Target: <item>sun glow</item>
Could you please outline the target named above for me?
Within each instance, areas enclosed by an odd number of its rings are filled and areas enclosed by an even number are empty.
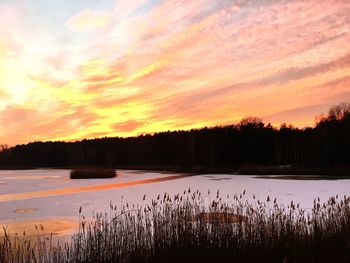
[[[24,103],[28,98],[30,92],[33,87],[33,82],[25,73],[21,65],[17,65],[14,60],[9,60],[5,61],[0,61],[0,86],[2,90],[5,94],[7,103],[11,103],[18,104]]]

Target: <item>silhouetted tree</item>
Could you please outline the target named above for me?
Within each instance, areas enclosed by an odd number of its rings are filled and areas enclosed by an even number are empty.
[[[265,125],[259,117],[246,117],[239,124],[181,131],[165,132],[126,138],[101,138],[71,142],[35,142],[8,148],[5,144],[0,146],[0,167],[4,168],[33,166],[38,167],[87,166],[135,166],[150,165],[191,170],[195,167],[220,168],[221,167],[234,168],[242,164],[283,165],[292,165],[300,167],[339,166],[350,166],[350,103],[343,103],[331,107],[327,115],[319,119],[314,128],[299,129],[283,123],[278,130],[270,124]]]

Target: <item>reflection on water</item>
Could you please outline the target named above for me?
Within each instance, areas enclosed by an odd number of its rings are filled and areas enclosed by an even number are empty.
[[[78,228],[78,223],[75,221],[67,219],[48,219],[44,220],[27,221],[17,222],[6,222],[0,223],[0,237],[4,236],[4,229],[6,229],[7,234],[13,235],[16,233],[19,235],[23,235],[25,232],[25,236],[51,235],[56,236],[63,236],[70,235]]]
[[[16,176],[6,177],[2,179],[13,180],[31,180],[35,179],[33,180],[42,179],[55,179],[63,177],[61,176],[56,176],[52,175],[48,176],[42,175],[43,176],[39,175],[33,175],[29,176]]]
[[[59,189],[30,192],[7,194],[0,195],[0,202],[19,200],[37,198],[53,196],[62,195],[72,194],[76,193],[93,191],[113,189],[114,188],[121,188],[135,185],[139,185],[153,183],[166,181],[184,178],[186,177],[193,176],[188,174],[184,174],[180,175],[176,175],[157,178],[147,179],[135,181],[126,182],[122,183],[116,183],[96,185],[88,186],[76,187]]]
[[[21,209],[17,209],[12,212],[16,213],[32,213],[38,211],[38,209],[34,208],[25,208]]]

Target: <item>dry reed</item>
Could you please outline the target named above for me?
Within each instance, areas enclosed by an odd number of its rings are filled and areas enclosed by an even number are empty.
[[[345,196],[343,198],[333,197],[323,204],[317,198],[311,211],[307,211],[292,202],[286,206],[278,204],[275,198],[274,202],[268,197],[264,203],[256,199],[252,202],[246,201],[245,192],[238,195],[221,197],[218,191],[214,197],[203,197],[202,193],[189,189],[182,194],[173,196],[165,194],[147,203],[145,195],[143,205],[130,205],[126,203],[119,207],[111,204],[109,213],[95,213],[92,220],[87,220],[79,210],[80,225],[79,232],[72,237],[71,241],[62,244],[53,242],[51,237],[38,236],[37,240],[28,239],[24,235],[11,237],[6,234],[0,241],[0,262],[8,263],[19,262],[168,262],[350,262],[350,199]]]

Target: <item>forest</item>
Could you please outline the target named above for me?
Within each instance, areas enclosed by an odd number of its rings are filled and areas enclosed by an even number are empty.
[[[116,167],[166,167],[171,170],[195,171],[199,169],[226,169],[235,170],[244,165],[300,167],[350,167],[350,103],[342,103],[331,107],[326,115],[319,117],[314,127],[296,128],[291,125],[283,124],[278,128],[274,127],[270,124],[266,124],[258,117],[246,117],[238,124],[225,126],[207,127],[185,131],[170,131],[125,138],[115,137],[98,138],[72,142],[55,141],[41,142],[36,142],[10,147],[2,145],[0,149],[0,168],[4,169],[36,167],[78,167],[93,166]]]

